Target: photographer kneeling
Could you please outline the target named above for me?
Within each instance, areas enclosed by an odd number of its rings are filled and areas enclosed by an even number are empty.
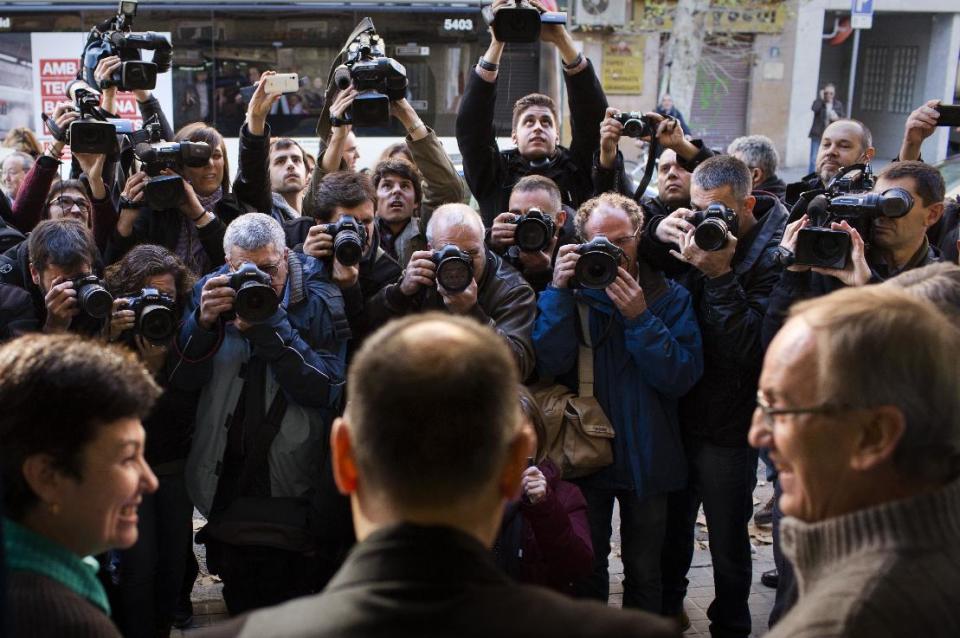
[[[373,302],[378,325],[392,318],[429,310],[445,310],[451,313],[469,316],[493,328],[506,339],[514,355],[521,378],[526,379],[534,370],[534,358],[531,334],[536,312],[536,299],[533,291],[516,270],[493,252],[485,248],[483,223],[476,211],[463,204],[446,204],[435,210],[427,229],[428,250],[414,252],[399,282],[385,287]]]
[[[169,373],[170,345],[194,282],[194,277],[180,260],[168,250],[155,245],[140,245],[128,252],[121,261],[107,268],[105,275],[107,287],[115,297],[109,332],[110,340],[121,342],[134,351],[164,391],[143,423],[147,436],[145,457],[159,482],[157,492],[143,495],[138,522],[139,540],[134,546],[120,553],[117,622],[126,637],[166,635],[171,628],[176,600],[184,575],[187,558],[192,549],[192,504],[186,490],[184,468],[189,449],[199,393],[164,387]]]
[[[317,502],[322,452],[344,381],[346,342],[348,338],[340,290],[323,279],[312,259],[287,250],[281,224],[267,214],[251,213],[238,217],[227,229],[222,243],[227,263],[197,283],[184,316],[169,380],[171,387],[201,392],[194,436],[186,469],[187,487],[194,504],[210,521],[197,538],[206,544],[208,567],[224,581],[223,597],[231,614],[293,598],[319,589],[336,566],[323,564],[316,541]]]

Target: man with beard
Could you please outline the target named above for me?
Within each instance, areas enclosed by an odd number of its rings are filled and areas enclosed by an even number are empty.
[[[269,160],[268,164],[274,216],[279,212],[283,219],[295,219],[301,215],[307,176],[307,159],[305,150],[295,141],[289,138],[275,138],[270,142]]]

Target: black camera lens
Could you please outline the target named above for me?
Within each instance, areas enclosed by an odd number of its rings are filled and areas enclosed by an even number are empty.
[[[359,263],[363,255],[364,248],[363,241],[357,232],[352,230],[343,230],[338,232],[334,240],[334,253],[336,260],[345,266],[353,266]]]
[[[389,98],[385,95],[374,91],[359,94],[350,107],[350,119],[354,127],[368,127],[387,126],[390,122]]]
[[[276,312],[280,300],[271,286],[255,281],[246,281],[239,287],[234,306],[236,314],[243,320],[251,322],[261,322],[267,320]]]
[[[437,266],[436,273],[436,280],[446,291],[455,293],[463,291],[472,283],[474,275],[472,261],[469,255],[452,244],[434,253],[432,259]]]
[[[553,221],[535,208],[518,219],[515,234],[516,245],[523,251],[530,252],[542,251],[548,246],[553,236]]]
[[[176,329],[177,322],[175,313],[165,305],[146,305],[140,312],[137,330],[146,339],[153,342],[162,342],[172,337]]]
[[[497,40],[506,43],[527,43],[536,41],[540,38],[541,20],[538,10],[529,7],[519,6],[517,7],[508,7],[501,9],[496,13],[492,27]]]
[[[186,195],[183,180],[179,175],[158,175],[149,179],[144,187],[144,197],[148,205],[154,210],[163,210],[180,206],[185,201]]]
[[[582,256],[577,262],[575,270],[575,276],[581,287],[591,289],[604,289],[616,280],[618,265],[616,259],[605,253],[593,252]]]
[[[711,218],[704,221],[694,230],[694,240],[697,246],[703,250],[708,251],[719,251],[726,245],[728,228],[726,224],[720,219]]]
[[[849,246],[849,235],[842,233],[827,232],[817,234],[817,239],[812,245],[814,255],[825,262],[832,262],[844,256]]]
[[[102,286],[97,278],[91,275],[74,280],[74,286],[77,291],[77,299],[81,311],[94,318],[102,319],[111,315],[114,297]]]

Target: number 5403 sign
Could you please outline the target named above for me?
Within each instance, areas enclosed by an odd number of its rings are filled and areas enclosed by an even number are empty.
[[[456,18],[448,18],[443,20],[443,31],[472,31],[474,28],[474,23],[472,19],[468,18],[454,19]]]

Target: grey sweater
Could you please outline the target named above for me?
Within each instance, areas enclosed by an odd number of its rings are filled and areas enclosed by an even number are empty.
[[[767,634],[768,638],[833,636],[875,638],[894,637],[955,638],[960,634],[960,482],[956,481],[938,490],[900,501],[895,501],[810,525],[793,518],[784,519],[781,529],[781,540],[784,553],[796,567],[799,595],[798,604]]]

